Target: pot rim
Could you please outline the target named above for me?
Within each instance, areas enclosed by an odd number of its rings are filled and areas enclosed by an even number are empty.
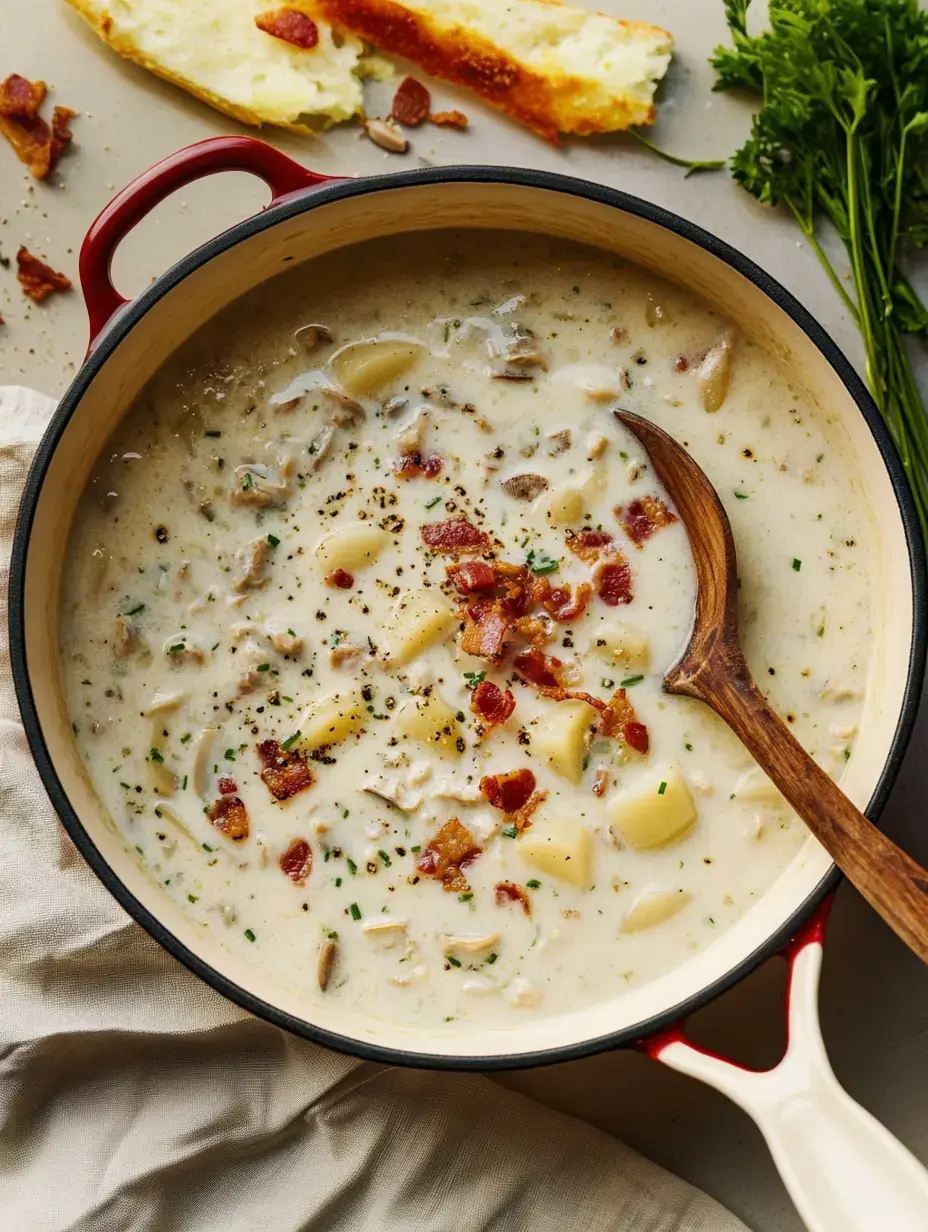
[[[528,1053],[466,1056],[425,1053],[368,1043],[328,1030],[272,1005],[228,979],[181,942],[127,888],[101,854],[68,800],[45,742],[32,693],[25,644],[25,582],[32,527],[49,465],[66,427],[96,375],[125,338],[165,294],[219,254],[285,220],[341,199],[409,186],[464,183],[502,184],[565,193],[615,208],[686,238],[738,272],[783,310],[819,350],[840,379],[868,426],[890,479],[907,546],[913,596],[913,630],[903,701],[887,759],[865,812],[872,821],[878,820],[896,778],[911,736],[920,697],[928,645],[928,597],[924,544],[914,502],[896,447],[864,383],[830,335],[780,283],[741,252],[695,224],[655,204],[613,188],[577,178],[540,170],[465,165],[404,171],[353,180],[335,180],[291,194],[192,250],[152,283],[110,323],[63,396],[37,448],[23,492],[13,544],[9,597],[10,651],[14,683],[26,735],[39,773],[56,813],[89,866],[127,913],[176,959],[214,989],[253,1015],[316,1043],[370,1061],[440,1070],[514,1070],[568,1061],[635,1044],[700,1009],[777,953],[841,878],[834,865],[799,906],[754,951],[692,996],[641,1022],[594,1038]]]

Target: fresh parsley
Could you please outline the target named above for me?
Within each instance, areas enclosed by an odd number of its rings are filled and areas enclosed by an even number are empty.
[[[551,574],[559,569],[560,561],[547,555],[544,551],[537,551],[530,548],[526,555],[526,566],[534,573],[538,575]]]
[[[472,690],[485,680],[486,676],[486,671],[479,671],[477,672],[466,672],[462,674],[468,688]]]
[[[734,178],[763,204],[784,206],[793,216],[863,337],[870,389],[899,449],[923,528],[928,529],[928,425],[906,347],[906,335],[928,337],[928,308],[904,272],[908,251],[928,244],[928,12],[915,0],[769,0],[769,28],[753,37],[746,28],[751,0],[724,0],[733,45],[719,47],[713,55],[717,90],[749,90],[760,100],[749,139],[730,161]],[[853,294],[820,242],[819,223],[829,222],[847,249]]]

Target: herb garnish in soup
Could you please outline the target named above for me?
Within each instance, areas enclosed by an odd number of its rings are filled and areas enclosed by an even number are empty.
[[[836,778],[852,754],[867,681],[870,617],[869,526],[840,426],[806,400],[771,358],[701,301],[612,256],[544,238],[479,232],[392,239],[332,254],[287,273],[224,312],[179,352],[138,400],[100,460],[76,521],[63,593],[62,654],[76,741],[97,791],[144,868],[202,925],[290,989],[407,1023],[499,1023],[578,1008],[659,976],[718,938],[770,888],[808,834],[730,732],[701,703],[661,693],[661,677],[688,639],[696,584],[684,530],[641,449],[611,414],[620,405],[653,419],[685,443],[720,492],[738,540],[744,646],[753,671],[800,740]]]

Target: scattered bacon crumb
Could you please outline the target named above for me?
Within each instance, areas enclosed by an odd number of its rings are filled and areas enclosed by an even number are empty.
[[[306,14],[301,11],[286,7],[262,13],[255,17],[255,25],[261,30],[298,48],[308,50],[316,47],[319,41],[319,32],[316,23]]]
[[[624,724],[623,731],[625,742],[630,748],[643,755],[647,754],[649,750],[649,734],[646,726],[636,721],[631,721]]]
[[[597,561],[600,557],[604,549],[611,549],[613,542],[613,535],[605,531],[590,529],[582,529],[575,533],[568,533],[566,539],[566,545],[569,551],[581,559],[589,563]]]
[[[422,124],[429,114],[431,99],[427,88],[411,76],[407,76],[400,84],[395,93],[390,117],[407,126],[416,127]]]
[[[679,373],[687,371],[689,367],[689,360],[687,356],[683,354],[679,354],[675,360],[673,366],[673,370]]]
[[[663,502],[660,498],[648,495],[630,502],[624,510],[619,506],[615,512],[624,530],[638,548],[660,528],[675,523],[679,519]]]
[[[489,546],[489,539],[485,532],[474,526],[467,519],[461,518],[423,525],[420,532],[423,541],[431,550],[439,553],[456,555],[477,553],[486,550]]]
[[[497,884],[495,888],[496,902],[498,906],[505,906],[513,902],[519,902],[525,915],[531,917],[532,911],[529,896],[522,887],[514,883],[506,881]]]
[[[249,836],[249,824],[247,811],[243,802],[237,795],[221,795],[207,811],[207,818],[217,831],[234,842],[243,842]]]
[[[535,649],[540,649],[553,639],[543,621],[536,617],[519,617],[512,623],[512,629],[518,636],[531,644]]]
[[[31,120],[37,117],[39,108],[46,95],[47,87],[43,81],[31,81],[21,75],[13,73],[0,84],[0,115],[10,118],[25,120]]]
[[[476,603],[466,609],[464,613],[464,626],[461,641],[461,650],[465,653],[474,655],[495,662],[502,656],[505,640],[509,627],[509,622],[500,600],[483,600]]]
[[[229,776],[223,776],[218,779],[217,788],[220,795],[236,794],[239,789],[235,780]]]
[[[474,689],[471,695],[470,709],[480,720],[485,733],[506,721],[515,710],[515,698],[510,690],[503,691],[491,681],[482,681]]]
[[[609,772],[604,768],[599,768],[596,772],[592,788],[593,794],[601,798],[604,794],[609,781]]]
[[[499,775],[484,776],[480,782],[480,790],[490,804],[506,814],[516,813],[525,807],[535,790],[536,782],[533,772],[525,767],[517,770]]]
[[[452,818],[444,825],[430,842],[416,857],[415,866],[419,873],[436,878],[442,882],[447,892],[468,892],[469,886],[462,870],[476,859],[482,852],[469,831],[457,818]]]
[[[493,568],[485,562],[479,561],[468,561],[449,566],[446,570],[448,577],[459,593],[466,595],[476,591],[492,588],[496,585],[496,576]]]
[[[284,874],[292,880],[295,885],[300,886],[304,885],[312,870],[313,864],[313,854],[309,843],[303,839],[294,839],[279,859],[279,865]]]
[[[632,576],[629,564],[620,556],[614,556],[597,566],[594,575],[594,583],[599,597],[609,606],[617,606],[630,603],[633,597]]]
[[[453,109],[436,113],[431,113],[428,118],[430,122],[436,125],[456,128],[462,130],[466,129],[469,124],[469,120],[466,114],[458,110]]]
[[[46,95],[45,82],[32,82],[17,74],[12,74],[0,83],[0,133],[7,138],[17,156],[37,179],[45,179],[72,139],[68,121],[77,114],[69,108],[59,107],[54,108],[51,128],[38,111]]]
[[[345,589],[351,589],[354,584],[354,576],[339,567],[326,577],[326,584],[332,588]]]
[[[568,583],[558,588],[551,588],[541,601],[545,610],[555,621],[562,622],[572,621],[580,617],[586,610],[592,593],[592,586],[588,583],[580,583],[577,587],[576,597],[572,596],[571,587]]]
[[[412,452],[403,455],[394,465],[394,474],[400,479],[410,479],[422,475],[428,478],[434,478],[440,473],[443,467],[443,459],[437,455],[424,456],[417,452]]]
[[[69,290],[72,284],[65,275],[56,271],[33,255],[23,246],[17,251],[17,277],[25,294],[35,302],[40,303],[55,292]]]
[[[554,656],[547,656],[533,646],[516,656],[514,663],[515,668],[528,683],[540,688],[556,688],[563,687],[563,662]]]
[[[314,781],[311,771],[296,753],[282,749],[276,740],[270,739],[258,744],[258,753],[263,767],[261,777],[271,794],[280,802],[312,786]]]

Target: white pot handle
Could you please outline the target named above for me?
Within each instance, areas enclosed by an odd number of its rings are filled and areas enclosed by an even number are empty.
[[[641,1043],[643,1050],[670,1067],[712,1085],[744,1109],[760,1127],[783,1180],[809,1232],[928,1232],[928,1171],[880,1123],[851,1098],[839,1084],[828,1061],[819,1023],[817,1002],[823,935],[830,901],[784,951],[790,965],[788,988],[788,1044],[781,1062],[773,1069],[761,1072],[748,1070],[691,1044],[679,1026]]]

